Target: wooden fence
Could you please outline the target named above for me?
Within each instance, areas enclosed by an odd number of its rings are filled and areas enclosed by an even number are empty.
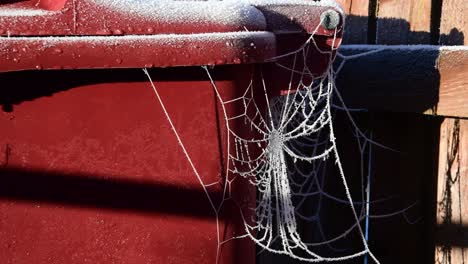
[[[411,47],[388,47],[381,55],[357,60],[344,71],[339,83],[347,100],[354,106],[372,109],[372,119],[366,123],[366,129],[374,130],[377,140],[401,151],[401,155],[375,153],[375,187],[379,191],[399,193],[419,200],[423,206],[419,210],[423,220],[418,224],[411,226],[390,220],[375,223],[371,242],[383,259],[383,263],[438,263],[449,264],[468,263],[468,48]],[[451,46],[456,45],[468,45],[468,0],[338,0],[348,14],[344,44],[401,45],[415,44]],[[345,46],[343,50],[365,49],[354,46]]]

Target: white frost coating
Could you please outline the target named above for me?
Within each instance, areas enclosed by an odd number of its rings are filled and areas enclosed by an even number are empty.
[[[0,17],[3,16],[17,17],[36,16],[42,16],[55,14],[58,12],[56,11],[51,11],[40,9],[20,8],[12,8],[0,7]]]
[[[325,6],[332,7],[344,13],[340,5],[333,0],[322,0],[318,1],[306,0],[235,0],[213,1],[184,1],[162,0],[155,1],[149,0],[93,0],[96,4],[118,10],[122,12],[127,12],[133,15],[141,15],[150,17],[162,21],[190,22],[211,21],[226,24],[251,23],[256,22],[261,28],[265,28],[266,22],[262,13],[251,5],[271,6],[278,5],[296,5]],[[40,16],[56,14],[60,11],[50,11],[41,9],[23,8],[12,8],[2,7],[0,10],[0,16]]]
[[[426,45],[363,45],[358,44],[354,45],[344,45],[339,48],[342,50],[402,50],[400,49],[409,50],[419,50],[438,51],[436,50],[445,51],[468,51],[468,46],[448,46]]]
[[[273,33],[265,31],[244,31],[242,32],[231,32],[209,33],[185,34],[168,34],[146,35],[135,35],[113,36],[72,36],[58,37],[54,36],[46,37],[10,37],[0,36],[0,44],[10,41],[30,41],[59,42],[104,42],[109,43],[109,42],[132,41],[144,41],[148,40],[161,41],[174,42],[198,40],[222,40],[233,39],[237,40],[241,39],[258,38],[262,37],[267,38],[274,37]]]
[[[210,22],[223,25],[231,25],[254,24],[260,28],[266,28],[266,22],[262,12],[250,5],[243,4],[238,1],[197,1],[145,0],[93,0],[98,5],[124,12],[134,16],[145,16],[163,22],[174,22],[192,24],[190,23]]]
[[[313,6],[330,7],[335,8],[339,11],[344,15],[344,12],[341,6],[334,0],[320,0],[316,1],[310,0],[227,0],[230,1],[234,1],[251,4],[255,5],[268,6],[272,6],[279,5],[283,6],[288,5],[304,5]]]
[[[468,51],[468,46],[441,46],[439,50],[444,51]]]

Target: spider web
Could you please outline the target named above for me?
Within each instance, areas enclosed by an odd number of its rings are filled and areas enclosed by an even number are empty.
[[[368,236],[369,218],[387,217],[398,214],[404,214],[412,205],[400,211],[384,215],[370,215],[370,205],[376,201],[370,202],[370,168],[372,153],[372,146],[386,147],[372,140],[372,134],[363,132],[359,129],[339,93],[335,83],[336,76],[348,60],[354,59],[381,51],[376,50],[356,55],[347,56],[340,54],[333,48],[329,50],[320,50],[313,35],[298,49],[274,59],[276,67],[289,72],[290,76],[289,85],[284,96],[269,96],[269,84],[264,77],[262,68],[257,73],[260,81],[256,82],[253,76],[242,96],[226,98],[218,88],[209,68],[203,67],[210,81],[221,108],[226,130],[226,168],[219,182],[211,183],[204,182],[202,174],[192,160],[180,136],[148,71],[144,69],[160,105],[194,173],[202,187],[216,216],[218,249],[216,261],[220,260],[220,250],[223,245],[235,239],[248,238],[255,242],[264,251],[286,255],[295,259],[307,262],[322,262],[341,261],[369,256],[375,263],[380,263],[368,247]],[[349,118],[359,147],[361,170],[361,201],[353,201],[349,184],[338,151],[333,123],[335,109],[344,111]],[[245,234],[222,238],[219,223],[219,215],[226,201],[233,200],[233,183],[239,179],[244,179],[243,183],[253,185],[257,191],[257,200],[254,208],[243,208],[238,204],[239,212],[244,222]],[[323,229],[323,222],[320,215],[324,198],[344,206],[352,220],[349,227],[332,237],[327,236]],[[329,160],[333,161],[341,182],[344,197],[339,197],[327,192],[324,186],[327,173],[331,166],[327,165]],[[313,51],[329,55],[328,68],[321,76],[314,76],[307,62],[308,53]],[[362,244],[362,251],[348,253],[333,246],[335,242],[344,239],[352,232],[356,233]],[[221,185],[223,192],[223,201],[215,202],[207,189],[214,185]],[[316,226],[317,234],[314,239],[307,238],[299,231],[305,223]],[[321,254],[319,248],[323,246],[329,247],[334,253],[330,256]],[[333,66],[335,54],[341,61]],[[249,217],[249,210],[254,210],[255,217]],[[303,210],[309,205],[314,210]],[[290,62],[289,66],[282,61]],[[230,111],[234,108],[241,110]]]

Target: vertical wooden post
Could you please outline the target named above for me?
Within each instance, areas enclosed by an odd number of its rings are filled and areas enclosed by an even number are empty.
[[[439,160],[437,200],[437,214],[436,218],[437,228],[435,256],[435,264],[444,264],[468,263],[468,120],[450,118],[446,118],[442,124],[439,152]],[[466,45],[468,36],[468,19],[467,17],[468,5],[465,0],[444,0],[442,7],[439,44],[446,45]],[[466,104],[466,98],[459,99]],[[457,63],[455,59],[447,63]],[[458,80],[459,84],[463,83],[463,80]]]
[[[368,24],[368,14],[369,0],[337,0],[338,3],[340,3],[347,15],[345,30],[345,33],[343,41],[344,44],[367,44],[368,42],[367,38]]]
[[[443,0],[440,30],[440,45],[466,45],[468,36],[468,2],[465,0]]]
[[[350,9],[352,4],[352,0],[338,0],[335,2],[338,2],[346,13],[347,14],[351,13],[350,12]]]
[[[377,44],[430,44],[431,14],[431,0],[387,0],[385,1],[379,1],[377,27]]]
[[[464,120],[448,118],[442,123],[440,134],[439,160],[437,198],[437,228],[435,258],[435,263],[440,264],[468,263],[468,164],[468,120]]]

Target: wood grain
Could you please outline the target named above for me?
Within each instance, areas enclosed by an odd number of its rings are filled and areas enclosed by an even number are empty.
[[[378,9],[377,32],[377,44],[429,44],[430,40],[431,18],[431,0],[380,0]]]
[[[338,3],[340,3],[347,15],[346,21],[345,32],[343,40],[343,43],[348,44],[367,44],[368,18],[368,14],[369,0],[337,0]]]
[[[435,257],[435,263],[468,263],[468,152],[468,120],[446,118],[441,126],[439,150],[439,160],[437,200],[437,227]],[[440,113],[466,117],[465,110],[468,104],[468,80],[467,76],[468,68],[467,54],[462,52],[453,52],[442,56],[439,61],[439,67],[441,74],[440,100],[437,111]],[[468,1],[464,0],[444,0],[442,4],[440,27],[440,36],[439,43],[443,45],[467,45],[466,35],[468,31],[467,14]]]
[[[436,110],[436,114],[448,116],[468,117],[468,51],[442,51],[439,57],[438,67],[440,75],[439,101]]]
[[[467,37],[468,39],[468,1],[464,0],[443,0],[441,19],[440,32],[441,33],[440,40],[441,45],[468,45]]]
[[[439,160],[437,202],[437,229],[436,240],[435,263],[468,263],[468,250],[467,246],[468,230],[468,127],[468,120],[450,119],[449,117],[442,122],[440,133]]]
[[[343,9],[346,13],[347,14],[349,14],[350,9],[352,1],[353,0],[336,0],[336,2],[340,4]]]

